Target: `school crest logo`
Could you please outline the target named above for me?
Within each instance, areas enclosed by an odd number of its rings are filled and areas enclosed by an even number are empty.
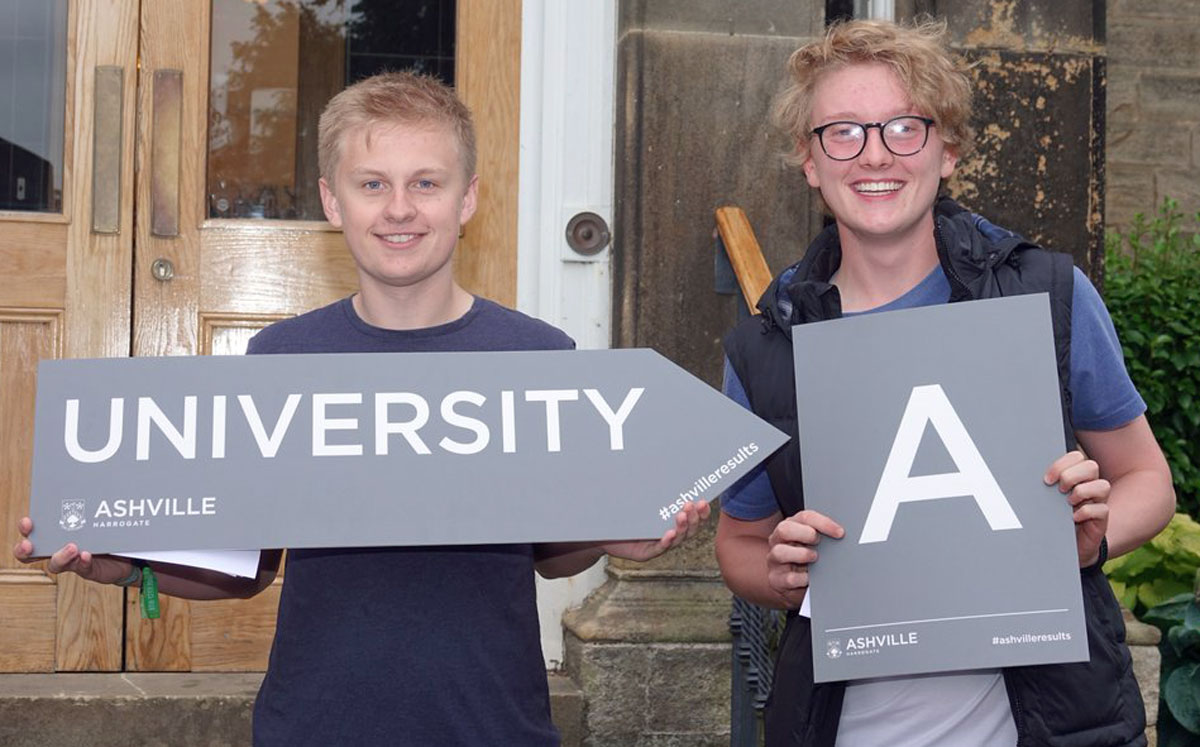
[[[843,655],[843,651],[840,639],[831,639],[827,641],[827,657],[831,659],[835,659],[839,658]]]
[[[85,509],[87,503],[83,500],[63,500],[61,503],[61,510],[59,523],[61,528],[67,531],[74,531],[83,528],[86,524]]]

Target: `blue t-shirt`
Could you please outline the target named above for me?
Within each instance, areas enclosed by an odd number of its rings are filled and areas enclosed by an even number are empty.
[[[1110,317],[1096,289],[1079,269],[1075,267],[1072,303],[1070,385],[1072,396],[1072,421],[1076,430],[1110,430],[1126,424],[1143,413],[1147,407],[1126,372],[1120,345]],[[723,496],[721,505],[724,512],[738,519],[755,520],[766,518],[779,510],[765,467],[761,465],[735,483]],[[874,313],[947,303],[950,296],[950,284],[939,266],[910,291],[889,303],[861,313]],[[749,401],[742,384],[726,358],[723,390],[726,395],[749,409]]]
[[[255,705],[253,725],[255,745],[391,745],[558,745],[560,740],[551,720],[536,606],[533,545],[298,549],[289,551],[269,666]],[[426,329],[396,331],[373,327],[358,317],[349,299],[270,326],[251,339],[247,353],[421,352],[573,349],[573,341],[556,328],[478,297],[465,317]],[[329,521],[339,521],[337,494],[328,496]]]

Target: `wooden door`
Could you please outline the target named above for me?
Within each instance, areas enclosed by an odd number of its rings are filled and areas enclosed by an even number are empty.
[[[23,155],[25,162],[46,161],[31,170],[47,177],[40,206],[30,193],[33,178],[13,160],[6,160],[7,200],[0,215],[0,517],[7,542],[0,556],[0,671],[117,670],[122,666],[122,589],[85,583],[68,574],[57,578],[15,562],[8,550],[17,539],[15,523],[28,510],[33,402],[37,360],[50,358],[127,356],[130,349],[133,147],[137,37],[137,5],[123,0],[48,1],[44,4],[0,2],[0,42],[19,52],[16,64],[0,68],[0,84],[17,105],[6,113],[20,116],[61,110],[62,116],[35,117],[52,142],[15,144],[38,133],[9,131],[13,121],[0,122],[0,140]]]
[[[63,210],[43,215],[0,213],[0,424],[5,468],[0,497],[0,519],[15,542],[14,520],[26,511],[35,362],[42,357],[77,356],[239,354],[253,332],[272,321],[322,305],[353,292],[357,278],[339,233],[317,218],[315,152],[302,146],[316,141],[309,128],[330,92],[339,90],[355,62],[326,24],[301,39],[305,27],[356,5],[346,0],[307,3],[321,12],[307,14],[298,0],[258,0],[254,3],[186,0],[71,0]],[[141,621],[135,594],[21,568],[0,555],[0,671],[105,670],[168,671],[263,670],[273,632],[279,585],[250,601],[188,602],[164,597],[161,619]],[[424,4],[454,16],[454,77],[461,94],[475,113],[479,142],[480,206],[457,250],[456,271],[468,289],[511,305],[516,295],[517,185],[521,0],[428,0]],[[285,166],[249,147],[257,171],[292,170],[285,211],[275,190],[253,205],[232,181],[218,178],[229,101],[213,102],[211,72],[214,55],[209,39],[238,20],[222,14],[251,12],[256,34],[269,42],[268,63],[249,98],[259,120],[249,126],[264,140],[295,144]],[[88,127],[94,106],[97,65],[118,68],[124,73],[118,231],[100,234],[90,224],[92,196],[111,197],[112,188],[92,188],[93,134]],[[291,219],[269,219],[267,205]]]

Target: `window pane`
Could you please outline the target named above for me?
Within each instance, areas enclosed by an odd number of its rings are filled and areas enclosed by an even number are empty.
[[[323,219],[318,190],[317,129],[319,114],[329,99],[348,84],[381,71],[412,69],[436,75],[451,84],[454,76],[455,2],[446,0],[213,0],[212,63],[209,106],[208,215],[221,218]]]
[[[68,0],[0,0],[0,209],[39,212],[61,212],[62,207]]]

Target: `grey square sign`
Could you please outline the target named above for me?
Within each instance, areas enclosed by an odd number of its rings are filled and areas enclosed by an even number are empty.
[[[821,681],[1088,660],[1072,511],[1064,495],[1042,482],[1042,474],[1066,450],[1047,294],[1039,294],[870,314],[793,327],[800,440],[806,506],[836,519],[847,532],[841,540],[821,539],[819,560],[810,568],[815,680]]]

